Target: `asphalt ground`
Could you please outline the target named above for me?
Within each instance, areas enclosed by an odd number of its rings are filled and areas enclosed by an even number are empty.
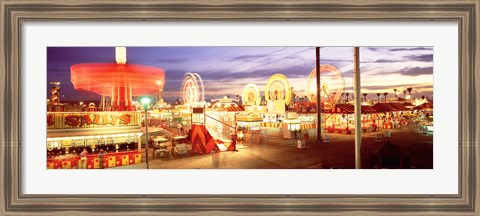
[[[192,154],[185,156],[171,156],[167,158],[152,158],[150,149],[149,164],[149,169],[333,169],[355,169],[354,134],[336,134],[326,133],[330,138],[330,143],[316,142],[316,129],[308,129],[310,139],[306,143],[306,147],[302,149],[297,148],[297,139],[283,139],[281,130],[274,128],[263,128],[261,134],[246,137],[237,146],[237,151],[228,151],[204,155]],[[418,169],[433,169],[433,135],[426,135],[412,128],[389,130],[391,134],[390,142],[395,144],[410,155],[410,167]],[[388,140],[382,136],[387,130],[382,130],[377,132],[363,133],[362,138],[361,153],[362,169],[371,169],[370,154],[377,151]],[[146,169],[145,159],[143,164],[116,167],[113,169]],[[375,142],[375,135],[380,135],[384,138],[382,142]]]

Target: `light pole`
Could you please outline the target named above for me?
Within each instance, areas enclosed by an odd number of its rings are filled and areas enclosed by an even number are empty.
[[[157,102],[160,101],[161,97],[162,97],[161,93],[162,89],[162,81],[158,80],[160,81],[157,81],[156,83],[159,87],[158,95],[157,100]]]
[[[148,112],[147,114],[148,107],[151,102],[151,99],[148,97],[144,97],[142,98],[141,99],[141,104],[143,105],[145,113],[145,123],[146,141],[146,159],[147,169],[149,169],[148,152],[149,139],[148,134]]]

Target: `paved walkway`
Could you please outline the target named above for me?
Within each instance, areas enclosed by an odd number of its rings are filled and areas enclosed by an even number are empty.
[[[331,140],[329,143],[319,143],[315,142],[315,128],[308,131],[311,139],[307,142],[305,150],[296,148],[296,140],[287,140],[282,138],[282,132],[275,128],[263,128],[261,134],[252,136],[244,140],[242,145],[238,145],[237,151],[229,151],[206,155],[200,155],[176,159],[150,159],[149,163],[150,169],[269,169],[300,169],[304,168],[308,169],[331,168],[352,169],[355,167],[354,148],[354,135],[340,134],[328,134]],[[390,130],[392,134],[391,142],[396,144],[406,151],[410,153],[410,165],[420,169],[429,169],[433,168],[433,140],[432,136],[426,136],[412,129],[406,128],[398,130]],[[385,141],[381,143],[375,141],[375,135],[379,134],[382,135],[385,131],[364,133],[362,137],[362,146],[361,150],[362,164],[362,168],[371,168],[369,154],[380,148]],[[115,167],[118,169],[142,169],[146,168],[146,163],[120,167]]]

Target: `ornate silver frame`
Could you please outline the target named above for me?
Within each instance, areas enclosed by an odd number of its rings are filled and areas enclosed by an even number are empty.
[[[480,4],[479,0],[454,0],[380,1],[374,0],[354,1],[312,0],[286,1],[264,0],[260,1],[246,0],[217,1],[211,0],[199,2],[191,0],[172,1],[168,0],[136,1],[92,0],[74,1],[62,1],[44,0],[34,1],[0,0],[0,19],[0,66],[1,84],[0,97],[3,105],[0,114],[0,136],[1,140],[0,163],[0,215],[60,215],[80,214],[109,215],[113,214],[146,215],[162,214],[167,215],[268,215],[275,214],[298,215],[356,215],[360,214],[377,215],[480,215],[479,180],[479,135],[477,127],[480,122],[479,108],[480,86],[479,72],[480,60],[479,22]],[[144,195],[38,195],[22,194],[21,157],[21,93],[21,37],[22,23],[41,21],[71,21],[144,22],[185,21],[189,22],[212,21],[256,22],[263,21],[286,22],[344,22],[348,21],[399,22],[428,22],[453,21],[459,23],[459,120],[459,194],[451,195],[290,195]]]

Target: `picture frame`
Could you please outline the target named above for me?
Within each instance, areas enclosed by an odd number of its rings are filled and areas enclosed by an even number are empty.
[[[0,155],[0,186],[0,215],[60,215],[69,214],[106,215],[117,214],[140,215],[213,215],[274,215],[278,214],[297,215],[356,215],[360,214],[377,215],[479,215],[479,145],[478,123],[480,123],[479,108],[480,95],[478,74],[480,65],[480,54],[478,28],[479,24],[480,0],[462,1],[457,0],[433,1],[377,1],[373,0],[359,1],[276,1],[272,0],[252,1],[204,1],[200,2],[188,0],[176,1],[76,1],[68,2],[41,0],[37,1],[1,1],[1,20],[0,71],[2,87],[0,94],[3,104],[0,125],[1,148]],[[213,21],[258,22],[262,21],[283,22],[351,22],[364,21],[384,23],[393,22],[428,22],[453,21],[459,23],[459,134],[459,193],[455,195],[432,194],[406,195],[383,194],[377,195],[341,195],[337,194],[325,195],[298,195],[286,194],[252,195],[243,194],[225,195],[198,194],[186,195],[148,195],[144,194],[100,195],[73,195],[69,194],[49,195],[22,194],[21,132],[22,106],[21,83],[22,47],[21,40],[23,23],[36,21],[135,22],[209,22]]]

